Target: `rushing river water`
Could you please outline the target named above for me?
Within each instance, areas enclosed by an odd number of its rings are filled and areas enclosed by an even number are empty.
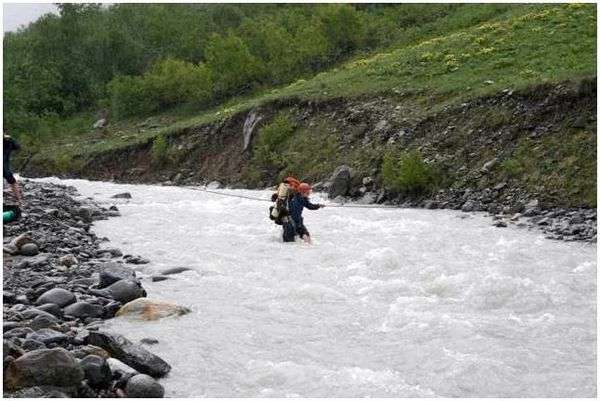
[[[151,298],[169,300],[192,308],[191,315],[145,323],[116,318],[106,324],[134,341],[154,336],[160,343],[147,347],[173,365],[172,373],[162,381],[168,397],[288,397],[439,397],[594,397],[596,393],[596,245],[546,240],[540,233],[521,229],[492,227],[488,216],[441,210],[328,208],[304,212],[305,222],[313,237],[314,245],[284,244],[280,238],[280,228],[267,219],[267,203],[219,196],[183,188],[51,179],[75,186],[82,195],[117,204],[123,216],[95,223],[95,232],[112,240],[108,245],[152,259],[150,264],[136,267]],[[192,270],[155,284],[146,277],[171,267],[188,267]],[[230,191],[226,192],[270,198],[269,191]],[[130,201],[108,199],[123,190],[133,194]]]

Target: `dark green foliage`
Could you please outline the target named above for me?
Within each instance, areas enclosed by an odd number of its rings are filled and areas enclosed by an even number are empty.
[[[161,165],[165,163],[167,159],[169,147],[167,140],[164,135],[157,135],[154,139],[152,144],[151,153],[152,162],[157,165]]]
[[[397,156],[390,152],[384,155],[382,166],[382,176],[384,184],[392,189],[404,194],[417,195],[428,194],[435,188],[439,181],[435,168],[423,160],[420,152],[414,150],[412,151],[406,151]]]
[[[273,121],[262,128],[257,139],[254,156],[260,165],[268,169],[281,169],[286,163],[283,153],[284,149],[282,145],[293,135],[296,126],[291,122],[289,117],[285,114],[278,114]]]
[[[16,33],[6,33],[4,42],[4,123],[14,132],[36,132],[42,120],[48,116],[64,118],[83,111],[93,111],[109,103],[114,117],[142,115],[182,104],[208,106],[249,91],[290,82],[322,70],[359,52],[399,43],[409,43],[417,38],[456,29],[497,16],[515,6],[499,5],[423,5],[412,4],[375,5],[325,4],[321,5],[271,4],[123,4],[104,6],[93,4],[63,4],[59,6],[60,15],[48,14]]]

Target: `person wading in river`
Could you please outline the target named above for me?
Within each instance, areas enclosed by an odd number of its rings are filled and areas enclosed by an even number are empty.
[[[311,242],[310,234],[306,228],[303,222],[302,212],[304,207],[308,208],[310,210],[315,210],[326,206],[322,204],[314,204],[310,202],[309,197],[311,190],[310,184],[305,183],[300,183],[297,191],[289,202],[289,208],[290,220],[289,224],[291,224],[293,229],[288,231],[288,235],[286,237],[286,230],[284,224],[284,242],[289,242],[294,241],[296,235],[300,236],[306,243],[310,244]]]
[[[19,206],[22,206],[22,195],[20,187],[15,178],[10,168],[10,158],[12,151],[17,151],[21,148],[17,141],[12,138],[11,136],[4,133],[3,142],[3,178],[10,184],[13,194],[18,202]]]

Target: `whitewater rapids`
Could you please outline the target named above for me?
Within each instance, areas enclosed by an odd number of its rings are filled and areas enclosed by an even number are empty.
[[[116,184],[81,180],[46,180],[75,186],[82,196],[117,205],[123,216],[94,223],[95,232],[112,240],[106,245],[151,259],[151,263],[135,267],[150,298],[173,301],[194,311],[186,316],[153,322],[135,322],[116,317],[105,325],[134,341],[153,336],[160,343],[146,347],[173,365],[172,372],[161,381],[170,397],[596,397],[596,245],[548,240],[539,232],[522,229],[493,227],[488,216],[443,210],[327,208],[316,211],[304,210],[305,223],[313,237],[314,245],[281,243],[281,230],[267,218],[268,203],[214,195],[179,187]],[[161,282],[150,282],[149,277],[171,267],[188,267],[193,269]],[[228,193],[270,198],[270,191],[223,190]],[[133,195],[131,200],[109,199],[113,194],[127,191]]]

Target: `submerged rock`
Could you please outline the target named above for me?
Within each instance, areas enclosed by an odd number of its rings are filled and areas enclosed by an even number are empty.
[[[145,298],[140,298],[123,305],[116,314],[116,316],[123,316],[147,321],[156,320],[170,316],[179,316],[190,312],[190,309],[169,302],[157,300],[152,300]]]

